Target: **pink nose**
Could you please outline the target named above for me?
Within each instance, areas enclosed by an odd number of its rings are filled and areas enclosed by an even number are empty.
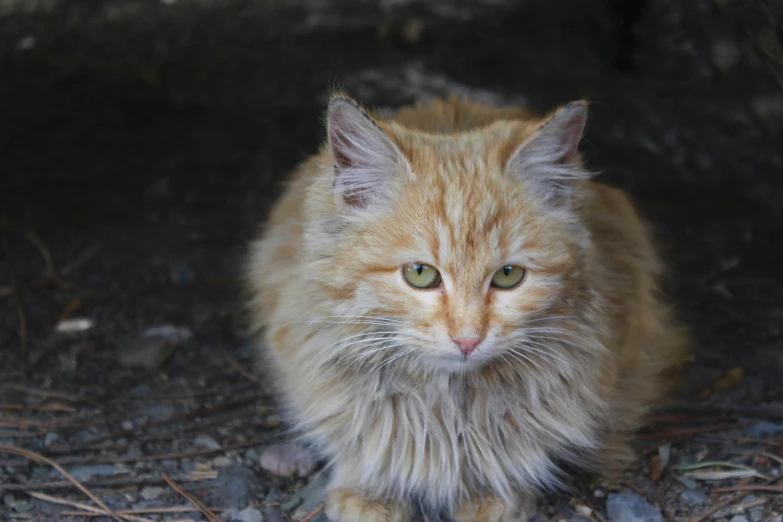
[[[462,354],[466,356],[473,352],[476,348],[478,344],[482,341],[482,338],[473,336],[474,337],[465,337],[453,338],[454,342],[458,345]]]

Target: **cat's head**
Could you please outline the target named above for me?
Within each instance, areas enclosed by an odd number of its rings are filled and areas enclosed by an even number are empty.
[[[542,120],[502,119],[467,130],[428,133],[391,121],[374,118],[348,98],[335,97],[330,104],[327,115],[329,161],[315,197],[321,201],[308,218],[314,222],[309,241],[319,249],[316,279],[330,296],[329,317],[364,325],[353,337],[329,348],[337,356],[383,364],[401,364],[437,371],[469,371],[496,360],[534,365],[555,360],[540,343],[560,335],[551,318],[573,314],[573,298],[583,290],[579,272],[589,239],[579,209],[589,186],[577,148],[585,125],[587,109],[585,102],[570,103]],[[458,106],[449,115],[446,103],[441,118],[459,118]]]

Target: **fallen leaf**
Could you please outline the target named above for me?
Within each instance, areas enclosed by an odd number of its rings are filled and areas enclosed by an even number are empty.
[[[705,398],[722,391],[726,391],[737,387],[744,377],[745,372],[743,366],[736,366],[729,369],[716,379],[712,383],[701,390],[699,394],[701,398]]]

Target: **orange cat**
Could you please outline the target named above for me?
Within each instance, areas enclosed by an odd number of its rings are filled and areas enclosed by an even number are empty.
[[[619,470],[630,461],[629,438],[665,390],[670,374],[681,363],[687,342],[658,293],[661,266],[643,224],[627,197],[621,191],[591,181],[577,150],[586,120],[587,105],[575,101],[541,120],[522,108],[494,108],[453,98],[402,109],[388,120],[371,115],[345,96],[333,97],[327,113],[328,140],[320,153],[300,165],[261,238],[253,244],[246,275],[252,295],[251,312],[255,326],[266,333],[264,352],[290,418],[329,462],[333,472],[326,511],[331,519],[346,522],[407,521],[416,502],[441,510],[458,521],[523,521],[534,512],[536,492],[557,485],[564,478],[557,462],[604,474]]]

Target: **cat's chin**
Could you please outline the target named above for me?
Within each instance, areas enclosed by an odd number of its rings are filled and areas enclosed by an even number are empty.
[[[465,373],[477,370],[487,364],[492,359],[488,357],[470,356],[466,358],[458,354],[428,358],[427,362],[433,371],[452,373]]]

